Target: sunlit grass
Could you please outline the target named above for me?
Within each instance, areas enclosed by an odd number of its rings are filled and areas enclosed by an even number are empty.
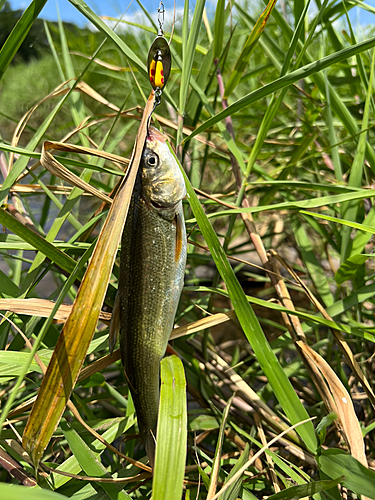
[[[218,1],[215,14],[201,20],[204,2],[198,1],[189,21],[187,13],[193,7],[185,2],[185,17],[176,29],[177,43],[172,43],[172,72],[160,106],[156,110],[159,125],[168,133],[186,174],[188,196],[184,204],[189,245],[185,287],[177,315],[179,329],[171,344],[183,363],[187,385],[187,449],[184,445],[186,426],[181,365],[176,358],[165,366],[158,465],[152,482],[133,406],[117,351],[108,358],[108,321],[118,284],[119,260],[115,260],[101,316],[71,399],[40,462],[70,475],[36,473],[16,441],[21,436],[45,369],[29,354],[33,344],[44,364],[48,364],[70,309],[52,311],[56,303],[73,303],[105,215],[96,228],[89,219],[100,203],[38,166],[18,183],[17,178],[38,159],[44,140],[62,141],[130,158],[145,101],[150,92],[145,65],[156,15],[151,12],[137,32],[116,34],[81,0],[70,1],[99,31],[93,32],[48,24],[49,48],[38,61],[11,65],[11,59],[32,20],[31,9],[0,52],[0,140],[2,177],[0,222],[6,230],[0,237],[0,306],[4,312],[0,322],[0,374],[3,428],[0,439],[0,466],[11,455],[22,473],[10,475],[2,468],[0,482],[40,484],[39,498],[134,498],[149,498],[154,484],[154,498],[173,498],[179,493],[186,455],[185,498],[215,499],[225,484],[220,499],[287,498],[340,498],[346,488],[359,495],[375,498],[374,464],[373,421],[374,266],[373,259],[375,154],[373,147],[373,99],[374,37],[354,33],[350,24],[342,34],[352,2],[290,2],[262,12],[268,2],[254,2],[230,8]],[[55,152],[63,166],[108,195],[116,184],[118,163],[90,156]],[[248,465],[246,473],[237,471],[276,435],[283,433],[283,437]],[[36,108],[17,133],[15,128],[23,115],[56,88],[58,93]],[[174,470],[179,479],[175,489],[163,490]],[[174,368],[181,383],[172,406]],[[248,50],[251,40],[257,40],[248,64],[242,64]],[[174,442],[179,440],[172,456],[161,456]],[[130,463],[106,446],[110,443],[130,459]],[[6,498],[18,498],[18,489],[10,490]],[[49,423],[44,409],[38,418]],[[37,10],[46,2],[33,1]],[[93,476],[88,482],[76,476]],[[259,27],[267,20],[263,34]],[[32,298],[51,302],[26,301]]]

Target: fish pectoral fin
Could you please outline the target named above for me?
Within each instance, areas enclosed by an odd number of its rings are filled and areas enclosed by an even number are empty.
[[[175,255],[175,262],[178,262],[180,257],[183,245],[183,231],[184,229],[181,216],[178,212],[175,216],[176,234]]]
[[[120,295],[119,291],[116,295],[115,301],[112,313],[111,320],[109,328],[109,349],[111,354],[113,354],[118,338],[120,327]]]

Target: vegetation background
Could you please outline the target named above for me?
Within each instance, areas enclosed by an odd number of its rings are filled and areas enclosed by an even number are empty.
[[[87,27],[37,18],[46,1],[33,0],[25,12],[11,10],[7,0],[0,0],[0,167],[2,175],[0,221],[4,229],[0,236],[0,399],[0,494],[6,498],[55,499],[63,497],[99,499],[136,498],[190,499],[315,498],[375,498],[374,381],[374,263],[373,259],[375,154],[373,150],[375,37],[371,26],[351,25],[353,7],[375,15],[375,8],[360,0],[216,2],[207,15],[204,0],[178,5],[176,23],[164,25],[168,40],[172,32],[172,72],[157,113],[159,126],[169,135],[188,177],[188,198],[184,203],[189,247],[184,291],[178,311],[172,347],[180,359],[168,356],[162,363],[163,386],[157,447],[165,453],[152,479],[139,435],[134,410],[119,357],[108,357],[108,314],[101,317],[69,404],[44,453],[38,470],[20,445],[31,406],[70,309],[56,306],[73,302],[101,227],[92,225],[92,218],[101,201],[45,170],[39,163],[43,141],[58,141],[76,145],[76,154],[60,151],[55,155],[66,168],[108,196],[122,174],[121,164],[90,156],[78,147],[91,147],[129,159],[149,89],[145,67],[148,49],[157,32],[155,12],[150,13],[139,3],[145,20],[135,24],[120,18],[102,20],[81,0],[69,0],[87,20]],[[119,262],[116,258],[102,312],[110,312],[117,284]],[[108,442],[131,459],[131,463],[106,446]]]

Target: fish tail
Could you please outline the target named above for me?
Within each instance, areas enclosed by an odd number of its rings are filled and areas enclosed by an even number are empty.
[[[150,466],[154,471],[155,457],[156,445],[155,438],[150,432],[148,436],[145,439],[145,447],[146,451],[149,461]]]

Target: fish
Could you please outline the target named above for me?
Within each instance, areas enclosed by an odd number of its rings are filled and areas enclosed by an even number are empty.
[[[168,340],[173,329],[175,316],[183,286],[186,261],[187,245],[182,203],[182,199],[186,196],[186,186],[178,164],[167,144],[165,135],[150,126],[141,159],[140,167],[122,237],[118,290],[112,314],[112,321],[110,327],[110,349],[112,353],[116,339],[116,332],[119,330],[122,363],[135,407],[139,429],[144,442],[150,465],[154,469],[157,424],[160,393],[160,362],[166,351]]]

